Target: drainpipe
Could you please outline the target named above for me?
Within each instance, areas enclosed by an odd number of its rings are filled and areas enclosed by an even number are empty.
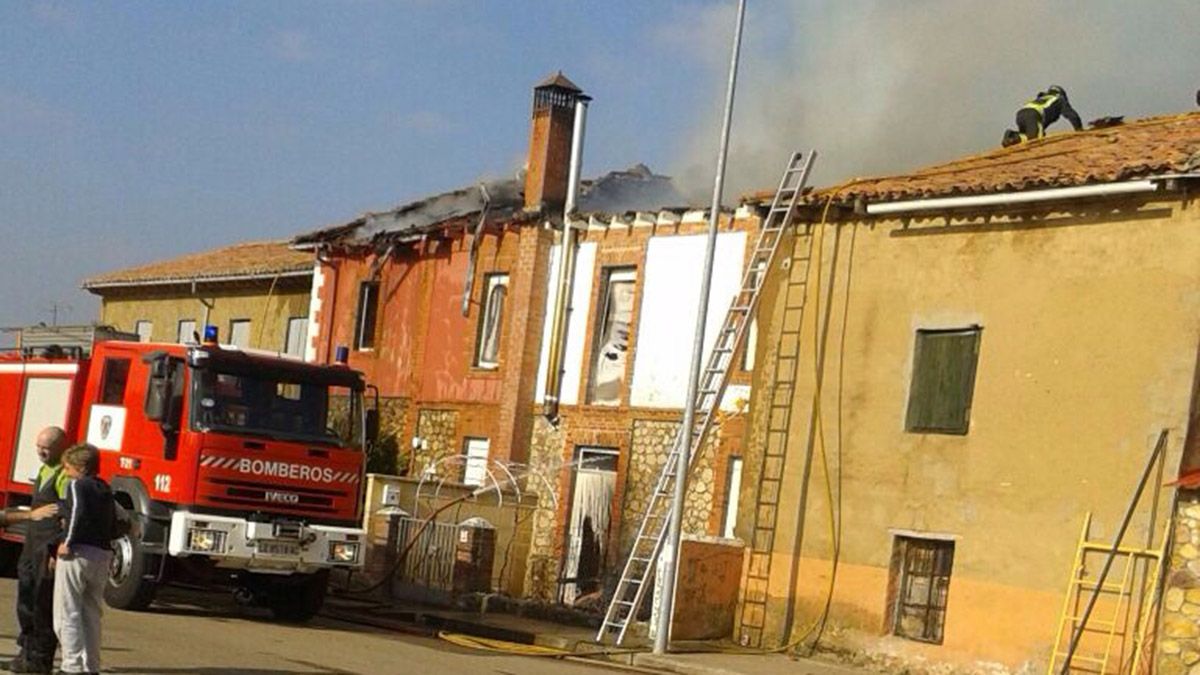
[[[568,190],[564,208],[563,231],[560,248],[560,261],[556,285],[557,291],[552,318],[544,412],[545,417],[552,422],[557,422],[564,367],[565,346],[570,297],[572,292],[576,250],[576,233],[571,221],[575,212],[579,186],[587,108],[590,97],[580,95],[576,102],[568,182]]]
[[[199,327],[199,332],[202,336],[209,326],[210,311],[215,305],[215,300],[208,300],[199,296],[197,280],[194,277],[191,281],[191,294],[203,305],[204,309],[201,323]]]

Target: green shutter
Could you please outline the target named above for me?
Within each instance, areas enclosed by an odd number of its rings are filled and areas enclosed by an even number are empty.
[[[913,374],[907,415],[906,428],[911,431],[967,434],[978,353],[980,328],[962,330],[918,330],[916,337]]]

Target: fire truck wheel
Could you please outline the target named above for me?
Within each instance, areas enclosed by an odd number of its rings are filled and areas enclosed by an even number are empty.
[[[157,587],[155,580],[146,578],[148,572],[152,571],[156,563],[155,557],[145,552],[140,538],[127,535],[113,542],[114,553],[111,565],[109,582],[105,588],[104,596],[106,602],[110,607],[127,610],[141,610],[147,608],[153,601]]]
[[[274,617],[279,620],[290,622],[304,622],[309,620],[319,612],[324,601],[328,579],[328,570],[309,575],[296,575],[292,578],[272,582],[268,592],[268,604]]]

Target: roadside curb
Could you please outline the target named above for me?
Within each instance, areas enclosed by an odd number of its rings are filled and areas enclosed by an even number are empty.
[[[669,655],[659,655],[647,653],[642,653],[633,656],[633,664],[639,666],[665,672],[692,675],[741,675],[740,672],[727,669],[680,662],[674,659]]]

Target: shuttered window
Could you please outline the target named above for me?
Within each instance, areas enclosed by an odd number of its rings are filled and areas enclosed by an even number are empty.
[[[967,329],[944,330],[918,330],[916,335],[913,372],[907,412],[906,427],[908,431],[917,432],[957,434],[967,434],[980,343],[981,327],[972,327]]]

